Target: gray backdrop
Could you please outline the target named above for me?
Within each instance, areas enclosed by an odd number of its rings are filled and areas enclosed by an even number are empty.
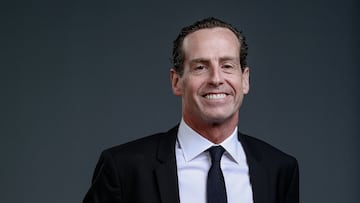
[[[204,17],[215,16],[231,23],[245,32],[250,48],[249,62],[251,69],[251,93],[246,97],[241,113],[240,130],[260,138],[297,157],[300,165],[301,202],[351,203],[359,202],[359,103],[359,3],[355,0],[330,1],[322,0],[261,2],[257,1],[183,1],[169,2],[164,0],[160,2],[114,1],[20,1],[2,2],[0,8],[1,22],[1,72],[0,187],[0,203],[20,202],[49,203],[80,202],[89,187],[92,174],[99,155],[103,149],[170,128],[180,120],[180,99],[171,94],[169,74],[172,41],[183,26]]]

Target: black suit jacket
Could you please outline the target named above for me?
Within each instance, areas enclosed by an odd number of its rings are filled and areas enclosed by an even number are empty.
[[[92,184],[82,203],[173,203],[179,202],[177,171],[175,153],[175,145],[177,136],[178,126],[174,128],[165,133],[161,133],[150,136],[121,145],[113,147],[102,152],[94,173]],[[255,138],[239,133],[238,137],[244,149],[246,155],[249,168],[250,180],[253,193],[253,198],[255,203],[299,203],[299,176],[298,165],[296,159],[278,150],[266,143]]]

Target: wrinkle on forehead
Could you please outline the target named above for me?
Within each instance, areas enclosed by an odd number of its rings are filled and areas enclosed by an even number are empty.
[[[184,59],[188,61],[203,59],[208,60],[213,59],[222,60],[226,60],[226,58],[237,58],[239,61],[240,51],[240,44],[235,34],[227,28],[220,28],[216,28],[202,29],[190,34],[184,39],[183,43]],[[188,57],[191,56],[191,58]]]

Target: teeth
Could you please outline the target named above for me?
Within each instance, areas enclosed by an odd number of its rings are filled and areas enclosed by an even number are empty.
[[[226,94],[209,94],[205,96],[207,97],[205,98],[210,99],[221,99],[226,97]]]

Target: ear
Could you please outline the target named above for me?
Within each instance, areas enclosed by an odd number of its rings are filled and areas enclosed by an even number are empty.
[[[244,68],[244,69],[242,73],[242,84],[243,94],[247,94],[249,92],[250,88],[250,83],[249,79],[250,75],[250,71],[249,67],[248,67]]]
[[[182,91],[181,76],[174,70],[176,69],[171,68],[170,72],[170,76],[172,87],[173,94],[177,96],[181,96],[182,95]]]

